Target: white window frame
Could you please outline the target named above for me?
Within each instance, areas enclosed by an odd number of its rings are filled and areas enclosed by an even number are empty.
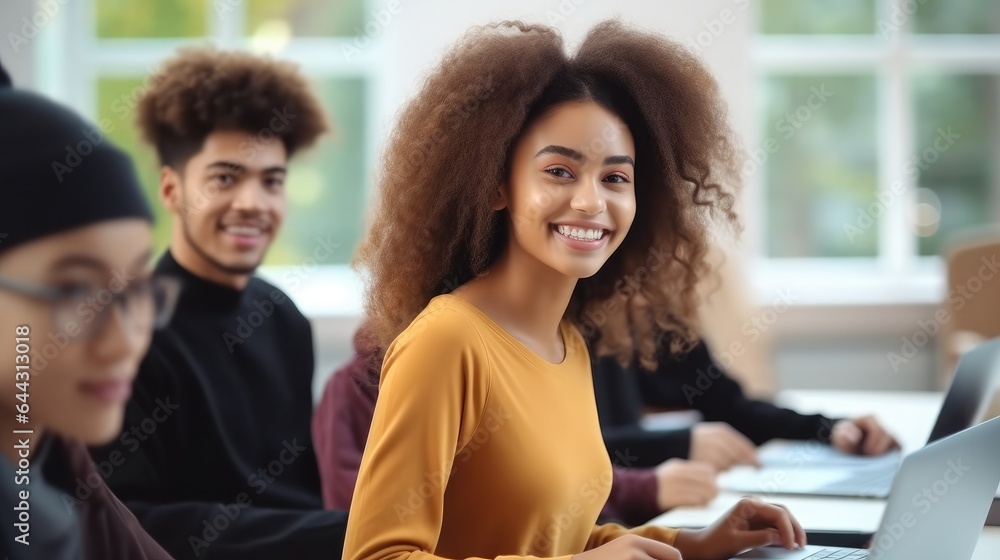
[[[97,116],[97,81],[100,76],[146,76],[181,46],[210,43],[222,48],[250,48],[252,40],[241,33],[245,26],[245,3],[241,0],[206,0],[207,28],[204,38],[150,39],[101,39],[97,37],[95,16],[97,0],[78,0],[64,4],[64,12],[40,35],[36,60],[37,86],[40,91],[69,105],[92,120]],[[365,79],[368,96],[366,105],[364,154],[366,162],[373,163],[386,127],[394,111],[391,93],[395,86],[392,70],[379,63],[392,48],[390,33],[375,33],[364,37],[365,43],[359,44],[356,37],[324,37],[292,38],[277,55],[298,64],[306,75],[315,80],[348,77]],[[357,274],[346,264],[316,265],[304,261],[299,265],[261,267],[259,274],[287,291],[308,317],[355,317],[361,315],[362,287]],[[375,10],[384,8],[377,0],[365,0],[365,22]],[[366,169],[365,184],[371,184],[372,169]],[[352,56],[342,56],[349,48]],[[293,277],[295,289],[289,288]]]
[[[877,0],[876,29],[873,35],[766,35],[757,31],[753,38],[752,58],[756,79],[773,74],[800,75],[841,73],[874,75],[877,85],[878,189],[884,191],[894,184],[903,186],[898,203],[888,205],[878,222],[878,255],[873,258],[777,258],[766,255],[767,237],[766,169],[752,178],[748,208],[756,223],[750,243],[754,261],[754,289],[760,301],[773,296],[776,289],[791,283],[804,289],[803,302],[816,305],[870,304],[935,304],[944,297],[944,263],[940,257],[918,256],[918,238],[909,230],[906,213],[918,187],[916,178],[906,173],[906,165],[917,152],[913,142],[914,119],[910,69],[916,67],[954,74],[1000,74],[1000,35],[916,35],[911,32],[911,15],[893,33],[881,33],[877,22],[890,22],[894,12],[907,13],[918,0]],[[759,119],[755,119],[755,139],[763,137]],[[998,172],[992,180],[1000,180]]]

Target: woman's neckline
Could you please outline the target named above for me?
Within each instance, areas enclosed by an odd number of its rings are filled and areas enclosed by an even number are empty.
[[[436,297],[447,297],[457,301],[476,315],[495,331],[510,342],[531,360],[546,368],[557,369],[566,365],[569,360],[569,351],[570,347],[569,338],[564,320],[559,322],[559,330],[563,345],[563,359],[559,362],[553,362],[543,357],[529,347],[522,341],[513,335],[472,302],[451,293],[447,293]]]

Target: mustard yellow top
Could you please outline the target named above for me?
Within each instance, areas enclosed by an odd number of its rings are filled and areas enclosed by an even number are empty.
[[[569,557],[631,532],[672,544],[677,530],[647,526],[629,530],[618,524],[594,525],[610,493],[612,466],[600,433],[588,353],[579,330],[566,321],[560,328],[567,353],[562,364],[553,364],[536,355],[467,301],[451,295],[436,296],[388,349],[381,374],[381,389],[352,501],[343,555],[345,560],[392,559]]]

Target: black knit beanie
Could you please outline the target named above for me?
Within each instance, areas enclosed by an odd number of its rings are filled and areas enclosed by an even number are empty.
[[[106,220],[136,217],[152,221],[152,215],[129,157],[113,145],[100,128],[87,122],[70,110],[39,95],[12,88],[8,77],[0,65],[0,252],[38,238]]]

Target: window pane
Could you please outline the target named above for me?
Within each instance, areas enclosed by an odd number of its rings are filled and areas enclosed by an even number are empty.
[[[772,75],[763,80],[763,115],[761,149],[750,156],[744,168],[746,174],[754,173],[761,164],[766,175],[768,245],[769,255],[776,257],[835,257],[874,256],[877,251],[877,217],[863,220],[858,216],[873,202],[877,182],[876,113],[875,79],[871,76],[794,76]]]
[[[363,79],[329,79],[316,82],[317,89],[328,111],[334,130],[315,147],[296,156],[292,161],[287,181],[288,208],[283,231],[269,252],[266,264],[302,265],[304,259],[312,256],[317,247],[334,245],[330,256],[318,264],[348,263],[361,236],[367,198],[366,133],[365,121],[366,107],[366,85]]]
[[[141,77],[99,78],[98,83],[98,122],[109,138],[131,156],[155,216],[153,237],[154,251],[165,249],[169,243],[170,233],[170,222],[169,215],[158,201],[159,172],[155,152],[142,141],[135,123],[136,102],[144,90]]]
[[[869,34],[875,31],[875,7],[877,2],[870,0],[840,0],[833,2],[826,0],[762,0],[760,4],[761,31],[766,34]]]
[[[915,33],[942,34],[983,34],[1000,33],[1000,4],[994,0],[905,0],[900,9],[902,13],[894,14],[898,18],[912,17],[912,28]]]
[[[1000,149],[997,127],[1000,122],[1000,85],[996,76],[944,74],[926,72],[916,74],[913,79],[916,118],[914,146],[916,151],[910,171],[918,174],[918,204],[913,213],[914,228],[919,236],[920,255],[938,255],[950,235],[967,227],[989,223],[997,205],[996,195],[998,179],[995,167],[991,162]]]
[[[269,33],[276,25],[288,29],[293,36],[351,36],[365,33],[365,18],[364,0],[247,0],[246,34],[251,36],[261,33]]]
[[[172,0],[168,2],[140,2],[133,0],[96,0],[95,7],[96,11],[97,33],[99,38],[155,38],[198,37],[206,35],[208,11],[207,0]]]
[[[326,136],[315,147],[299,154],[292,160],[286,186],[288,205],[283,229],[268,254],[265,265],[302,265],[305,258],[310,257],[318,246],[332,248],[320,264],[348,263],[361,235],[364,210],[367,198],[366,173],[365,83],[363,79],[330,79],[316,82],[317,89],[333,121],[334,132]],[[155,153],[142,142],[135,124],[135,101],[142,91],[142,78],[116,78],[101,78],[98,82],[98,118],[108,136],[133,157],[145,191],[155,212],[154,243],[157,250],[167,248],[170,235],[170,218],[157,199],[159,176]]]

